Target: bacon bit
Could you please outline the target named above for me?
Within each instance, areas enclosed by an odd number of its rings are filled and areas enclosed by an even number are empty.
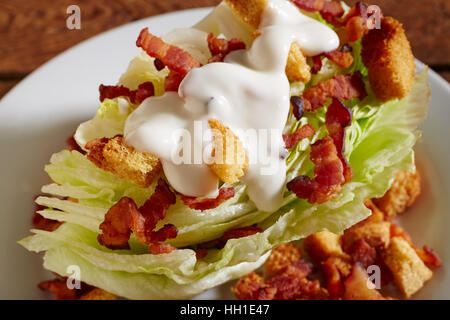
[[[66,142],[70,151],[77,151],[83,154],[83,155],[87,153],[82,149],[80,147],[77,143],[74,137],[74,135],[72,135],[68,138],[67,138]]]
[[[155,232],[152,231],[156,226],[159,221],[165,218],[166,211],[170,206],[176,202],[175,194],[171,191],[167,183],[163,179],[159,179],[155,191],[147,201],[138,209],[141,213],[141,217],[133,221],[132,229],[135,233],[138,240],[143,243],[151,243],[156,239],[156,241],[163,241],[167,239],[176,237],[177,231],[175,226],[167,225],[163,228]]]
[[[370,30],[370,26],[368,26],[368,20],[372,15],[377,13],[368,14],[368,5],[362,2],[357,2],[355,5],[343,19],[337,19],[332,23],[337,27],[342,26],[337,32],[341,43],[346,44],[350,42],[358,41],[360,39]],[[382,12],[380,12],[380,19],[383,18]]]
[[[201,259],[207,256],[208,252],[208,250],[206,249],[198,249],[196,250],[195,251],[196,255],[196,259]]]
[[[312,179],[307,176],[299,176],[290,181],[287,185],[288,190],[292,191],[300,198],[306,199],[311,203],[323,203],[336,197],[336,196],[341,189],[341,185],[345,182],[342,163],[332,139],[328,136],[323,139],[318,141],[311,146],[311,160],[316,165],[314,169],[314,179]]]
[[[432,249],[425,245],[422,250],[416,250],[416,251],[421,259],[426,265],[434,267],[438,267],[441,266],[441,260],[437,253]]]
[[[353,263],[359,263],[365,268],[369,267],[368,266],[376,264],[377,256],[376,249],[371,246],[363,239],[358,239],[352,246],[349,251]]]
[[[299,9],[311,12],[319,11],[319,12],[326,21],[330,23],[334,23],[338,18],[342,16],[345,12],[340,2],[336,1],[318,0],[291,0],[291,2],[295,4]]]
[[[292,148],[294,146],[300,141],[306,138],[312,137],[315,133],[315,131],[313,127],[309,124],[305,124],[305,125],[298,129],[293,133],[288,135],[283,134],[283,138],[285,143],[285,147],[288,149]]]
[[[223,39],[214,37],[213,33],[209,33],[207,38],[208,46],[212,56],[208,61],[208,63],[219,62],[223,62],[226,55],[232,51],[246,49],[245,43],[241,40],[236,38],[232,38],[231,40]]]
[[[68,288],[67,283],[67,277],[60,277],[53,280],[41,282],[38,286],[41,290],[48,291],[52,292],[57,300],[77,300],[84,294],[95,288],[82,282],[80,289],[72,289]]]
[[[144,100],[149,97],[154,95],[154,87],[152,82],[147,82],[140,84],[137,90],[131,90],[123,86],[106,86],[102,84],[99,88],[100,94],[100,101],[102,102],[106,99],[112,99],[123,96],[124,97],[128,97],[131,103],[136,104],[140,104]]]
[[[147,54],[162,61],[164,65],[168,67],[169,69],[185,75],[192,69],[201,66],[201,64],[187,52],[175,46],[166,43],[160,38],[149,33],[147,27],[141,31],[136,43],[137,46],[142,48]]]
[[[51,232],[57,229],[57,228],[63,223],[55,220],[48,219],[39,214],[39,213],[35,212],[33,216],[32,223],[33,227],[36,229],[43,230]],[[39,209],[39,210],[43,210],[44,209],[44,207],[42,207],[43,209]]]
[[[369,280],[368,276],[363,268],[359,263],[355,263],[352,268],[352,272],[349,277],[344,280],[345,292],[343,296],[344,300],[385,300],[385,298],[381,295],[377,289],[373,288],[369,288],[367,285]]]
[[[189,206],[192,209],[199,210],[203,211],[215,208],[225,201],[235,196],[235,191],[233,187],[225,187],[219,189],[219,195],[215,198],[198,199],[198,198],[181,195],[181,198],[185,205]]]
[[[142,243],[148,244],[154,242],[164,241],[170,238],[175,238],[177,234],[177,228],[172,225],[166,225],[157,231],[153,231],[159,221],[165,217],[165,213],[168,207],[175,202],[175,196],[170,190],[167,184],[164,180],[160,179],[155,191],[142,207],[138,209],[134,201],[128,197],[124,197],[109,209],[105,216],[105,220],[100,224],[100,228],[104,233],[97,236],[100,244],[112,249],[129,249],[128,241],[133,230],[137,239]]]
[[[351,125],[352,118],[352,114],[351,110],[344,105],[339,99],[333,98],[332,102],[328,108],[326,115],[326,126],[330,137],[332,138],[338,152],[339,158],[341,159],[344,169],[344,173],[345,181],[348,182],[353,178],[353,170],[349,166],[347,161],[344,156],[345,142],[345,128]]]
[[[340,99],[349,100],[354,98],[358,98],[362,99],[367,96],[367,95],[361,73],[357,72],[345,76],[339,75],[325,81],[321,82],[316,85],[309,88],[303,94],[304,101],[303,102],[306,111],[312,111],[324,105],[327,101],[327,99],[332,97]]]
[[[165,65],[160,59],[156,58],[154,60],[154,65],[157,71],[160,71],[165,68]]]
[[[99,227],[103,232],[103,234],[98,235],[98,243],[111,249],[129,249],[128,241],[130,237],[131,233],[130,225],[132,220],[139,218],[141,215],[132,199],[124,196],[120,201],[111,207],[105,215],[105,220],[101,223]]]
[[[299,96],[292,96],[290,99],[293,109],[293,113],[296,119],[299,120],[301,119],[304,113],[304,111],[303,98]]]
[[[186,75],[170,70],[169,74],[168,75],[165,79],[165,90],[166,92],[173,91],[177,92],[180,84],[184,78],[185,76]]]
[[[345,69],[350,67],[353,63],[354,59],[351,53],[352,52],[343,52],[339,50],[335,50],[330,52],[325,52],[323,55],[330,60],[340,67]]]
[[[177,248],[172,246],[173,245],[162,243],[154,243],[149,246],[148,249],[150,253],[155,255],[162,254],[166,254],[171,252],[175,250],[177,250]]]
[[[147,234],[147,241],[150,243],[162,242],[168,239],[171,239],[176,237],[178,233],[178,229],[174,225],[170,224],[167,224],[163,226],[163,227],[156,231],[150,232],[152,233]]]
[[[322,61],[322,55],[317,55],[312,57],[313,65],[311,69],[311,73],[313,74],[317,74],[321,69],[323,64]]]
[[[276,288],[276,293],[274,297],[275,300],[291,300],[295,299],[318,300],[323,300],[328,298],[328,293],[321,288],[319,280],[310,280],[306,278],[301,278],[294,275],[285,273],[285,274],[275,276],[266,282],[269,287]]]
[[[240,238],[250,236],[254,234],[263,232],[264,231],[260,228],[255,226],[246,226],[248,227],[244,227],[228,230],[224,233],[220,240],[221,244],[224,246],[228,240]]]

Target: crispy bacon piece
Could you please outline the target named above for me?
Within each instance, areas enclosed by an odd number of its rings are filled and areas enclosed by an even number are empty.
[[[377,253],[376,249],[371,246],[363,239],[359,239],[352,245],[349,252],[351,256],[353,263],[358,262],[365,268],[376,263],[377,257]]]
[[[132,230],[136,233],[136,237],[140,242],[148,244],[155,241],[164,241],[169,238],[175,238],[177,233],[176,227],[171,225],[167,225],[155,232],[153,230],[160,220],[164,219],[168,207],[176,202],[175,194],[171,191],[167,183],[163,179],[159,179],[155,191],[147,201],[138,209],[141,213],[141,218],[133,220]]]
[[[150,243],[162,242],[168,239],[171,239],[176,237],[178,232],[178,230],[174,225],[170,224],[167,224],[163,226],[163,227],[156,231],[150,232],[152,233],[147,233],[147,241]]]
[[[327,22],[332,23],[342,16],[345,12],[340,2],[340,1],[316,0],[291,0],[292,4],[293,3],[300,9],[310,12],[318,11]]]
[[[352,52],[344,52],[338,49],[330,52],[325,52],[323,55],[330,60],[340,67],[345,69],[350,67],[353,63],[354,59],[351,53]]]
[[[368,287],[369,279],[367,274],[361,265],[357,263],[355,263],[352,268],[352,272],[349,277],[344,280],[345,292],[343,296],[344,300],[385,300],[385,298],[381,295],[377,289]]]
[[[177,92],[180,84],[184,78],[186,74],[182,74],[172,70],[171,69],[168,75],[165,79],[165,90],[166,92],[170,91],[174,91]]]
[[[106,99],[112,99],[118,97],[128,97],[131,103],[136,104],[140,104],[144,100],[149,97],[154,95],[154,87],[152,82],[146,82],[141,84],[140,84],[137,90],[131,90],[123,86],[106,86],[101,84],[99,88],[100,94],[100,101],[102,102]]]
[[[441,260],[437,253],[432,249],[425,245],[422,250],[415,245],[414,245],[410,236],[403,228],[396,224],[391,223],[390,232],[390,238],[396,237],[400,237],[407,241],[409,245],[413,248],[422,261],[426,264],[431,267],[437,267],[441,266]]]
[[[313,66],[311,68],[311,73],[313,74],[317,74],[321,69],[323,65],[322,60],[322,55],[317,55],[312,57]]]
[[[260,228],[255,226],[246,226],[248,227],[244,227],[228,230],[224,233],[220,240],[220,241],[223,247],[224,246],[228,240],[233,239],[245,237],[258,233],[262,232],[264,231]]]
[[[33,227],[40,230],[50,231],[50,232],[55,230],[63,223],[55,220],[48,219],[39,214],[40,213],[35,212],[33,216],[32,223]],[[42,209],[37,209],[39,210],[43,210],[44,208],[43,206]]]
[[[379,14],[379,19],[383,18],[382,12],[368,12],[369,6],[365,3],[360,1],[356,3],[354,7],[349,11],[347,15],[341,19],[337,19],[332,22],[336,27],[341,27],[337,32],[340,39],[341,44],[348,44],[346,43],[357,41],[363,37],[373,26],[370,25],[368,19],[372,17],[372,15]]]
[[[285,143],[285,147],[288,149],[292,148],[294,146],[300,141],[306,138],[312,137],[315,133],[315,132],[314,128],[309,124],[307,124],[298,129],[293,133],[288,135],[283,134],[283,138]]]
[[[324,300],[328,298],[328,293],[320,286],[320,282],[317,280],[310,280],[304,277],[302,278],[292,274],[285,273],[285,274],[278,275],[273,277],[266,282],[269,287],[276,288],[276,293],[273,300],[291,300],[295,299],[318,300]]]
[[[128,241],[131,235],[132,230],[130,228],[133,220],[138,219],[141,215],[136,205],[132,199],[124,196],[120,201],[111,207],[105,215],[105,220],[101,223],[99,228],[103,231],[103,234],[98,235],[98,243],[111,249],[129,249]]]
[[[111,249],[129,249],[128,241],[133,230],[137,239],[142,243],[148,244],[150,243],[163,241],[177,236],[177,228],[169,224],[156,231],[153,230],[158,222],[165,217],[165,212],[170,205],[175,203],[175,196],[170,190],[167,184],[164,180],[160,179],[155,191],[139,210],[133,200],[127,197],[123,197],[120,201],[110,208],[105,216],[105,219],[99,227],[104,232],[98,236],[99,243]]]
[[[177,250],[177,248],[169,244],[159,243],[152,243],[148,248],[149,252],[156,255],[159,254],[164,254],[169,253],[175,250]]]
[[[335,146],[331,137],[326,137],[323,139],[318,141],[311,146],[311,160],[316,165],[314,169],[314,180],[307,176],[299,176],[290,181],[287,185],[288,190],[292,191],[300,198],[306,199],[311,203],[323,203],[334,198],[341,189],[341,186],[345,181],[343,173],[343,166]]]
[[[338,155],[342,162],[344,169],[344,173],[345,181],[348,182],[353,178],[353,170],[349,166],[344,156],[345,140],[345,128],[351,125],[352,118],[352,114],[351,110],[344,105],[339,99],[333,98],[332,102],[327,110],[326,117],[326,126],[330,137],[332,138],[338,152]]]
[[[95,288],[91,286],[83,282],[82,281],[80,285],[80,289],[75,289],[77,288],[72,289],[68,288],[67,283],[67,277],[61,277],[59,276],[53,280],[41,282],[38,286],[41,290],[48,291],[52,292],[57,300],[77,300],[85,294],[93,290]]]
[[[219,195],[215,198],[198,199],[198,198],[181,195],[181,198],[185,205],[189,206],[192,209],[199,210],[203,211],[215,208],[220,205],[224,201],[234,197],[235,191],[233,187],[225,187],[219,189]]]
[[[349,100],[354,98],[358,98],[362,99],[367,96],[367,95],[361,73],[358,72],[347,75],[338,75],[328,80],[321,82],[316,85],[309,88],[303,93],[304,103],[304,107],[306,111],[313,111],[318,108],[323,106],[327,101],[327,99],[332,97],[340,99]]]
[[[165,66],[174,71],[186,75],[191,69],[202,66],[201,64],[187,52],[175,46],[166,43],[160,38],[149,33],[148,28],[144,28],[141,32],[136,42],[137,46],[142,48],[147,54],[162,61]]]
[[[197,249],[196,251],[195,249],[196,257],[197,259],[201,259],[207,256],[208,252],[208,250],[206,249]]]
[[[219,38],[214,37],[213,33],[209,33],[207,38],[208,46],[212,56],[208,61],[209,63],[216,62],[222,62],[227,54],[233,51],[238,50],[245,49],[246,47],[245,43],[242,40],[235,38],[230,39],[230,40]]]

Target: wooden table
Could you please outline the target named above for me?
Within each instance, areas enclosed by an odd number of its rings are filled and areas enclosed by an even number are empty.
[[[35,69],[61,52],[81,41],[107,30],[129,22],[150,16],[168,12],[190,8],[212,6],[218,4],[220,0],[80,0],[53,0],[49,1],[25,0],[1,0],[0,5],[0,98],[22,79]],[[385,15],[393,15],[404,24],[416,57],[429,65],[450,82],[450,0],[372,0],[370,3],[380,5]],[[69,31],[66,26],[67,7],[72,4],[77,4],[81,9],[81,30],[75,30]]]

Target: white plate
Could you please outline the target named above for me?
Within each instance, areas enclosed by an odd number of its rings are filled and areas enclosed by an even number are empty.
[[[148,27],[154,34],[162,34],[176,27],[188,27],[206,15],[210,9],[196,9],[172,13],[137,21],[99,35],[74,47],[53,59],[31,74],[5,96],[0,102],[0,166],[1,170],[0,189],[1,218],[0,227],[0,299],[39,299],[50,297],[36,288],[37,283],[53,276],[42,269],[42,256],[30,253],[15,242],[28,235],[34,206],[33,197],[39,193],[42,185],[48,183],[49,179],[43,169],[52,154],[64,148],[66,138],[73,133],[79,123],[93,116],[98,105],[98,88],[100,84],[115,84],[128,63],[140,50],[134,45],[141,28]],[[450,275],[446,270],[450,263],[450,217],[448,213],[450,192],[450,126],[448,122],[450,118],[450,85],[431,70],[429,74],[432,90],[432,100],[428,118],[423,126],[423,140],[418,145],[418,154],[425,182],[419,201],[404,218],[404,224],[418,245],[427,244],[438,251],[444,264],[416,298],[439,299],[450,298]],[[204,293],[197,297],[207,299],[232,298],[228,285]]]

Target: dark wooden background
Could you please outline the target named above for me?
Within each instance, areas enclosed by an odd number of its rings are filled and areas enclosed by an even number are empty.
[[[0,98],[16,84],[39,66],[61,52],[83,40],[102,32],[134,20],[172,11],[198,7],[212,6],[218,4],[220,0],[70,0],[0,0]],[[379,5],[385,14],[394,16],[404,24],[416,57],[429,65],[450,82],[450,0],[366,0],[366,2]],[[66,26],[67,15],[66,10],[70,4],[77,4],[81,9],[81,30],[75,30],[69,31]],[[351,0],[346,3],[355,3]]]

